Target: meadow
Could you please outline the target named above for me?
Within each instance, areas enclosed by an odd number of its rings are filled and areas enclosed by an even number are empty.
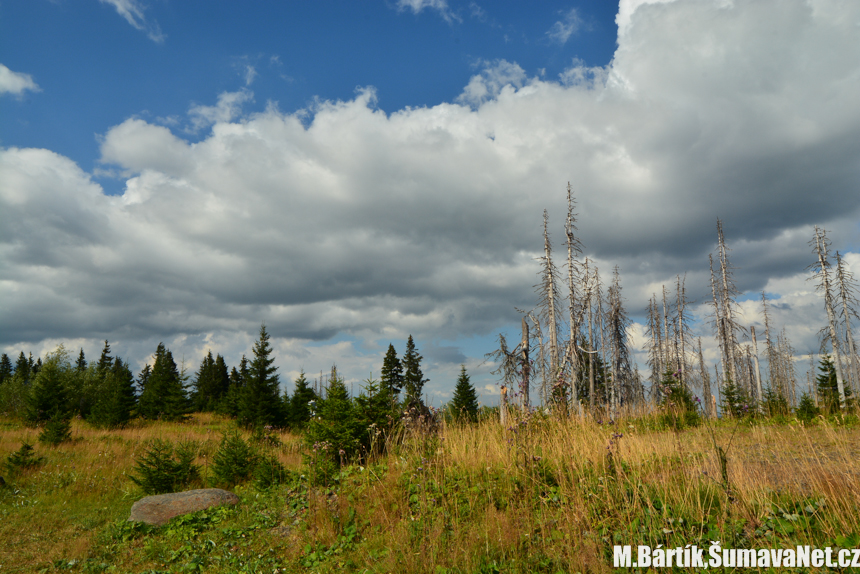
[[[394,573],[611,572],[613,544],[709,547],[716,540],[725,548],[788,548],[796,545],[860,547],[860,430],[853,415],[817,419],[808,424],[789,418],[779,420],[723,420],[681,430],[662,427],[654,416],[621,417],[613,423],[588,418],[512,417],[505,428],[489,416],[477,424],[443,424],[439,432],[414,432],[391,440],[386,453],[341,468],[324,484],[312,484],[308,470],[313,454],[298,435],[282,432],[256,448],[275,457],[289,470],[282,483],[262,489],[247,481],[232,488],[242,500],[238,506],[201,511],[156,527],[127,522],[130,506],[144,493],[128,478],[149,441],[157,439],[195,444],[200,476],[191,487],[213,485],[212,460],[224,433],[236,428],[234,421],[209,414],[196,414],[186,423],[134,421],[122,430],[98,430],[80,420],[72,421],[72,441],[46,448],[34,440],[38,431],[12,419],[0,419],[0,455],[4,461],[27,440],[43,463],[31,468],[1,470],[5,483],[0,489],[0,572],[390,572]],[[717,447],[726,452],[725,482]]]

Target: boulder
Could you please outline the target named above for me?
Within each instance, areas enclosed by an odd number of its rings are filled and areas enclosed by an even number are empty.
[[[137,521],[159,526],[164,524],[174,517],[216,506],[227,504],[236,505],[239,501],[238,495],[222,489],[211,488],[207,489],[199,489],[167,494],[147,496],[134,503],[128,521]]]

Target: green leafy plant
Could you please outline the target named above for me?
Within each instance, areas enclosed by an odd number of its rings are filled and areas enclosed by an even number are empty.
[[[180,443],[175,449],[170,442],[159,439],[154,439],[147,444],[147,448],[142,456],[136,459],[136,465],[130,478],[137,485],[147,494],[155,494],[173,492],[199,479],[199,467],[193,463],[197,450],[197,445],[190,442]]]

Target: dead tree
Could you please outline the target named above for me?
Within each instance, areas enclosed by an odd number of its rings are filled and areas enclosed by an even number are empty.
[[[704,363],[700,336],[698,339],[698,352],[699,366],[702,378],[704,407],[706,418],[713,418],[716,414],[712,408],[712,394],[711,392],[709,375]]]
[[[632,403],[635,392],[632,383],[632,376],[627,331],[630,325],[630,320],[623,306],[619,269],[617,265],[614,270],[612,283],[609,289],[608,327],[611,352],[611,359],[612,385],[610,393],[610,404],[614,413],[621,402],[627,404]]]
[[[836,320],[833,307],[833,303],[829,257],[829,241],[826,237],[826,232],[816,226],[814,239],[810,242],[817,257],[817,261],[810,266],[814,273],[813,278],[818,280],[817,289],[823,294],[829,325],[829,336],[835,359],[835,365],[840,408],[844,408],[846,404],[839,339],[837,332]]]
[[[541,264],[540,276],[541,280],[537,288],[539,296],[539,315],[548,330],[549,346],[549,365],[550,385],[555,383],[560,373],[560,362],[558,336],[559,315],[560,307],[558,303],[558,272],[552,260],[552,249],[548,231],[548,213],[544,209],[544,255],[540,258]],[[544,394],[547,395],[547,381],[544,381]],[[544,401],[549,397],[545,396]]]
[[[756,387],[756,399],[760,410],[762,409],[763,395],[758,354],[757,342],[754,325],[750,327],[753,349],[753,355],[755,366],[755,371],[754,371]]]
[[[589,388],[589,406],[593,413],[595,405],[595,387],[594,356],[595,352],[593,330],[593,302],[594,292],[593,285],[589,268],[589,261],[586,256],[584,270],[585,288],[587,303],[588,327],[588,366]]]
[[[691,335],[689,324],[689,318],[686,312],[686,307],[687,303],[686,298],[685,282],[686,274],[683,279],[678,275],[676,279],[676,338],[678,349],[678,358],[680,367],[681,381],[684,386],[687,386],[687,337]]]
[[[659,385],[662,379],[663,373],[661,361],[661,356],[662,352],[660,339],[661,328],[660,315],[657,308],[656,295],[652,295],[652,297],[649,301],[647,333],[649,340],[648,346],[646,350],[648,354],[647,364],[651,367],[651,384],[652,392],[659,392]]]
[[[736,356],[736,350],[738,346],[737,333],[743,332],[743,328],[735,320],[735,314],[739,311],[735,298],[740,294],[734,284],[731,273],[731,267],[728,260],[728,248],[725,242],[721,220],[717,219],[718,239],[718,248],[720,264],[720,293],[722,317],[724,323],[723,334],[726,347],[726,357],[732,380],[737,383]]]
[[[530,406],[529,388],[530,386],[530,370],[531,366],[529,360],[529,326],[526,316],[522,317],[522,339],[520,348],[521,358],[521,364],[522,382],[520,387],[522,411],[527,411]]]
[[[846,350],[848,354],[847,363],[850,381],[855,394],[860,393],[860,362],[857,355],[851,328],[851,317],[860,319],[856,310],[858,302],[856,297],[857,289],[853,274],[846,267],[839,252],[835,251],[837,263],[835,276],[837,293],[841,304],[841,318],[844,328]]]
[[[715,329],[718,342],[721,352],[720,359],[722,371],[725,374],[728,364],[728,353],[727,349],[728,345],[725,330],[725,322],[723,317],[721,301],[717,294],[716,281],[713,266],[713,257],[709,253],[710,274],[714,312],[714,320],[713,324]],[[718,376],[717,381],[718,390],[721,389],[723,383]]]
[[[575,278],[579,273],[579,264],[576,259],[582,252],[582,246],[579,240],[573,235],[576,229],[576,214],[574,210],[575,202],[573,198],[570,183],[568,182],[567,191],[568,213],[565,227],[567,251],[567,270],[569,294],[569,320],[570,336],[567,348],[567,360],[570,366],[571,381],[570,382],[574,400],[578,405],[579,399],[577,391],[578,387],[578,378],[581,371],[580,366],[580,355],[577,350],[576,343],[580,329],[580,325],[582,313],[581,309],[580,296],[577,292]]]

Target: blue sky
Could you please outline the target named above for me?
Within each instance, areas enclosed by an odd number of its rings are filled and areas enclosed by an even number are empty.
[[[815,351],[824,308],[806,277],[813,226],[822,226],[857,274],[860,164],[860,4],[847,0],[641,0],[562,2],[391,0],[356,2],[250,2],[151,0],[2,0],[0,4],[0,350],[45,353],[61,343],[96,355],[107,337],[117,353],[141,367],[161,340],[194,369],[207,349],[224,354],[231,365],[249,351],[262,321],[270,328],[283,378],[327,369],[335,362],[352,381],[377,373],[389,341],[401,352],[410,333],[424,354],[434,404],[444,403],[464,362],[489,401],[496,392],[483,354],[492,350],[497,332],[515,333],[520,310],[534,307],[543,209],[548,209],[553,244],[561,255],[567,182],[574,188],[584,253],[607,279],[618,264],[629,314],[641,319],[650,296],[684,275],[708,362],[717,356],[708,324],[708,254],[715,251],[717,216],[723,220],[748,325],[760,323],[756,293],[763,289],[781,302],[773,314],[800,352]],[[643,325],[634,322],[629,339],[643,370]]]
[[[98,166],[98,136],[130,115],[151,121],[181,117],[194,105],[214,105],[217,94],[247,88],[254,94],[243,110],[262,111],[270,100],[289,113],[309,106],[315,99],[346,100],[353,98],[358,87],[374,86],[377,91],[376,106],[390,113],[406,107],[431,106],[456,99],[482,62],[503,59],[518,63],[528,74],[555,77],[577,58],[594,67],[610,62],[615,48],[617,6],[610,2],[543,2],[538,9],[526,2],[449,2],[445,8],[381,0],[377,2],[229,2],[123,1],[16,0],[0,3],[0,50],[5,65],[13,70],[26,70],[42,91],[25,95],[22,102],[6,102],[1,134],[3,146],[44,147],[72,158],[88,171]],[[131,16],[139,30],[122,16],[125,5],[138,8]],[[99,181],[113,192],[121,192],[122,186],[109,181]],[[206,134],[186,134],[191,140]]]

